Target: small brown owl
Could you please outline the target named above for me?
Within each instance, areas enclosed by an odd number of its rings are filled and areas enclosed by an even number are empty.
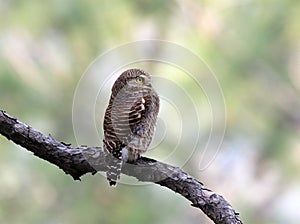
[[[104,139],[103,141],[104,149],[114,156],[109,156],[107,163],[108,165],[107,178],[111,186],[115,185],[120,176],[123,161],[126,162],[132,163],[137,160],[142,153],[146,152],[151,142],[153,135],[159,109],[159,98],[151,83],[151,75],[139,69],[130,69],[123,72],[113,85],[110,101],[105,113],[104,122]]]

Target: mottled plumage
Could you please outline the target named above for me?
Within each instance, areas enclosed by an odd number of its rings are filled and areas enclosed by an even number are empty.
[[[159,109],[159,98],[151,83],[151,76],[147,73],[139,69],[129,69],[121,74],[119,78],[115,82],[113,86],[110,101],[105,113],[104,124],[104,141],[103,139],[104,149],[114,156],[109,157],[107,162],[108,164],[107,178],[110,184],[111,185],[115,185],[120,176],[123,161],[132,163],[137,160],[142,153],[146,152],[151,142],[156,122]]]

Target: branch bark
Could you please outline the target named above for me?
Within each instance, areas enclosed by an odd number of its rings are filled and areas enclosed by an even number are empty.
[[[15,118],[0,110],[0,133],[8,139],[34,153],[34,155],[51,163],[56,165],[66,173],[72,176],[76,180],[80,180],[81,176],[87,173],[94,174],[99,171],[106,171],[105,157],[109,156],[101,147],[90,147],[86,146],[74,147],[68,144],[57,141],[49,135],[46,135],[19,121]],[[172,166],[146,157],[142,157],[134,164],[126,164],[122,172],[127,175],[135,177],[140,181],[145,181],[154,183],[168,188],[175,192],[180,194],[187,199],[192,202],[192,206],[201,209],[215,224],[242,224],[239,216],[228,202],[221,196],[206,188],[197,180],[177,167]]]

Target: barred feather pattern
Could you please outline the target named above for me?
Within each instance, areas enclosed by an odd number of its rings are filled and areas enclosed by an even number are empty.
[[[122,73],[120,77],[116,81],[113,86],[110,101],[105,113],[104,124],[104,139],[103,141],[104,149],[110,153],[107,161],[108,167],[107,174],[107,178],[111,186],[115,186],[120,176],[122,165],[125,162],[133,163],[138,159],[141,154],[146,152],[151,142],[153,135],[159,109],[159,98],[151,83],[151,76],[147,73],[139,69],[131,69]]]

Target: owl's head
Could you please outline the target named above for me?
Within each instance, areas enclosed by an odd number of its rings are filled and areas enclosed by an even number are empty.
[[[151,81],[151,75],[144,71],[140,69],[131,69],[124,71],[115,82],[112,88],[112,92],[113,94],[117,94],[121,89],[125,88],[129,90],[130,91],[139,91],[148,89],[152,88]]]

